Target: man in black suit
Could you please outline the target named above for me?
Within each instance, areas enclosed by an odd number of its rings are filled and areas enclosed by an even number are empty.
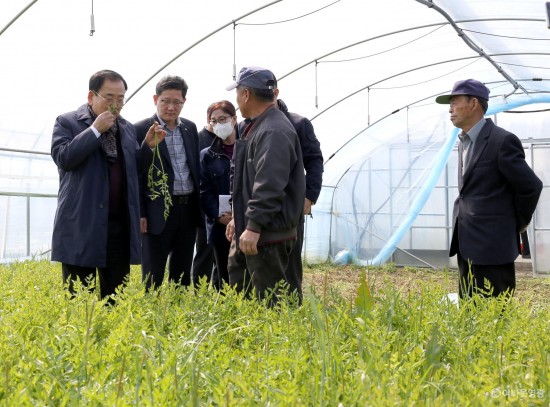
[[[140,180],[141,202],[142,264],[143,279],[147,288],[156,287],[162,283],[167,260],[170,255],[169,270],[169,280],[185,286],[191,283],[191,268],[197,227],[202,221],[199,203],[199,160],[198,137],[196,125],[192,122],[179,116],[185,102],[188,87],[185,81],[177,76],[168,76],[161,79],[156,87],[156,93],[153,97],[158,112],[152,117],[141,121],[135,124],[138,141],[141,145],[141,163]],[[166,175],[166,194],[162,189],[162,170]],[[154,137],[145,136],[151,127],[155,127]],[[155,171],[149,171],[152,163],[156,166]],[[158,143],[158,151],[154,148]]]
[[[302,247],[303,249],[305,215],[311,215],[311,208],[316,202],[320,194],[322,186],[322,176],[324,169],[322,152],[311,121],[304,117],[295,113],[289,112],[287,107],[283,100],[278,99],[279,89],[274,88],[276,102],[278,109],[283,112],[294,128],[299,138],[305,173],[306,190],[303,214],[297,228],[297,240],[289,256],[289,262],[287,268],[287,272],[289,276],[296,276],[298,279],[297,284],[302,287],[303,274],[302,263]]]
[[[459,270],[459,294],[462,299],[476,292],[485,296],[512,295],[516,285],[514,262],[520,252],[519,234],[529,225],[542,189],[542,183],[526,162],[522,144],[517,136],[495,125],[492,120],[483,118],[488,106],[489,89],[479,81],[469,79],[455,83],[451,94],[437,97],[435,102],[449,105],[450,118],[455,127],[462,129],[459,147],[458,189],[459,195],[454,203],[453,216],[453,233],[449,256],[457,255]]]

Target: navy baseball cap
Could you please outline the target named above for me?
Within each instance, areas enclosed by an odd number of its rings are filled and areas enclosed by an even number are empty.
[[[236,81],[227,86],[226,90],[230,91],[241,85],[256,89],[260,89],[267,90],[276,88],[276,79],[273,73],[265,68],[251,66],[249,67],[243,67],[240,71]]]
[[[472,79],[465,80],[459,81],[454,84],[451,94],[438,96],[436,99],[436,103],[443,104],[449,104],[451,96],[463,95],[467,95],[481,98],[487,101],[489,100],[489,95],[490,91],[484,84],[476,80]]]

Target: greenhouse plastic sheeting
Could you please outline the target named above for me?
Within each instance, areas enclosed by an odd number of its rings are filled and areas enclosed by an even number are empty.
[[[0,51],[2,66],[0,109],[0,259],[47,253],[50,243],[58,181],[57,171],[49,155],[51,131],[56,116],[86,102],[88,77],[98,69],[115,69],[127,79],[129,101],[122,113],[131,123],[153,114],[154,84],[165,74],[177,74],[185,78],[190,88],[182,115],[203,127],[209,103],[223,99],[234,101],[235,94],[224,90],[240,67],[247,65],[267,66],[279,77],[280,95],[292,111],[312,119],[325,159],[324,186],[311,218],[307,218],[304,258],[311,262],[334,260],[341,251],[358,264],[376,264],[388,261],[405,264],[438,265],[449,263],[446,254],[450,232],[450,210],[456,194],[456,131],[449,121],[445,106],[434,104],[435,96],[449,92],[455,80],[477,78],[491,89],[492,118],[522,138],[529,162],[544,182],[544,188],[531,230],[534,268],[539,272],[550,271],[548,189],[548,115],[550,31],[547,27],[545,3],[541,1],[434,0],[430,1],[397,0],[383,3],[352,0],[309,2],[294,0],[260,2],[255,0],[196,2],[161,0],[153,3],[122,0],[115,2],[13,1],[0,4]],[[169,24],[155,17],[168,14],[173,18]],[[521,114],[504,113],[509,109],[533,112]]]

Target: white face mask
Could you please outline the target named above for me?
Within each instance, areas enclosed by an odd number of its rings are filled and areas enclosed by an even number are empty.
[[[234,129],[233,126],[232,120],[222,124],[218,123],[213,127],[214,132],[217,136],[223,140],[226,140],[232,133]]]

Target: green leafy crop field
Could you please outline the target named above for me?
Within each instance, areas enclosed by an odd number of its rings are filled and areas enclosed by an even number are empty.
[[[107,306],[94,294],[82,290],[71,300],[61,286],[61,266],[44,261],[31,261],[0,267],[0,406],[299,406],[474,405],[548,405],[550,401],[550,285],[548,279],[519,278],[517,295],[508,303],[496,299],[460,302],[460,308],[444,299],[449,292],[456,291],[456,272],[413,269],[338,267],[324,265],[305,269],[303,306],[297,306],[290,298],[271,310],[254,300],[246,300],[227,288],[221,295],[204,284],[195,289],[180,289],[165,284],[155,293],[146,293],[140,282],[140,269],[133,268],[128,286],[118,297],[116,306]]]

